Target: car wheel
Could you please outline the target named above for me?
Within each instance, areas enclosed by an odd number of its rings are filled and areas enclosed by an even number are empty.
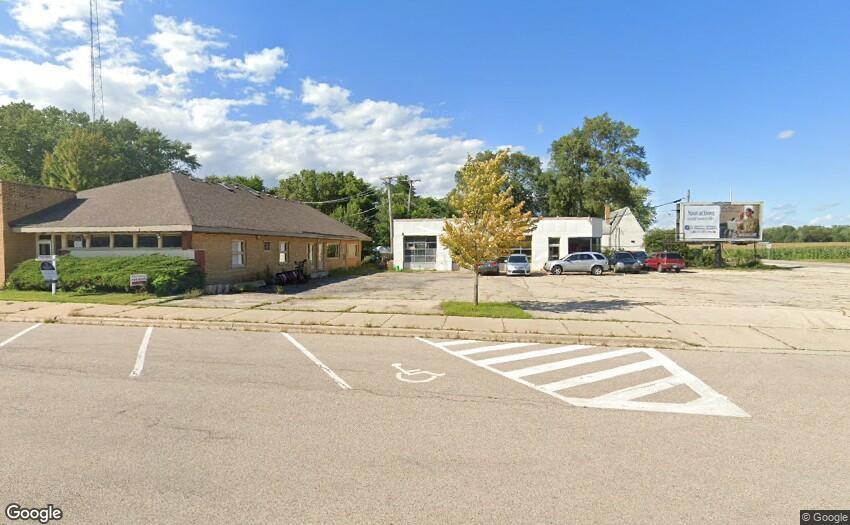
[[[551,273],[555,275],[561,275],[563,272],[563,270],[561,266],[556,265],[551,269]]]
[[[682,270],[680,268],[676,268],[675,271],[677,273],[678,273]]]
[[[591,274],[595,276],[599,276],[603,273],[603,269],[602,267],[597,265],[598,266],[593,266],[591,269]]]

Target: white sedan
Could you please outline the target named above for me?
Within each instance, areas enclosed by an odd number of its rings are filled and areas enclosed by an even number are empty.
[[[511,254],[506,261],[506,275],[530,275],[531,271],[530,261],[526,255],[518,254]]]

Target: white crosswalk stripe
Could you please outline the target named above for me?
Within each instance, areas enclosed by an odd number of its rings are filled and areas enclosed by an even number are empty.
[[[581,351],[593,351],[594,347],[583,345],[556,346],[528,351],[527,347],[542,346],[537,343],[515,343],[487,344],[471,340],[434,341],[416,337],[416,339],[477,366],[522,384],[575,406],[598,408],[737,417],[749,417],[748,413],[654,348],[629,348],[600,351],[566,359],[558,359],[561,355]],[[569,395],[571,389],[585,385],[600,383],[632,374],[661,367],[670,375],[640,384],[618,389],[593,397],[574,397]],[[681,403],[649,401],[641,399],[682,385],[687,386],[699,397],[691,401]],[[607,361],[632,356],[646,358],[622,365],[622,360],[608,368],[588,373],[576,373],[569,369],[593,363],[603,364]],[[500,370],[496,365],[520,364],[523,360],[553,357],[555,361],[509,370]],[[545,373],[547,381],[541,384],[533,381],[534,377]],[[563,378],[552,381],[553,372],[565,374]],[[495,352],[510,350],[517,352],[494,356]]]

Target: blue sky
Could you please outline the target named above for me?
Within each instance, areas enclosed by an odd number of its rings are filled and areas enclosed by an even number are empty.
[[[467,153],[508,144],[547,160],[550,141],[580,125],[582,117],[606,112],[639,128],[653,172],[647,181],[658,204],[691,192],[695,200],[727,199],[731,187],[735,200],[765,200],[769,224],[850,223],[850,130],[850,3],[785,4],[773,2],[271,2],[210,3],[192,2],[100,2],[104,29],[104,86],[107,117],[124,115],[193,143],[204,161],[204,173],[258,173],[270,181],[300,168],[353,169],[370,180],[403,171],[421,177],[424,192],[439,194],[451,186],[451,175]],[[52,2],[47,10],[35,2],[14,0],[0,5],[0,69],[14,73],[0,80],[0,102],[25,98],[39,105],[86,108],[84,33],[79,30],[89,2]]]

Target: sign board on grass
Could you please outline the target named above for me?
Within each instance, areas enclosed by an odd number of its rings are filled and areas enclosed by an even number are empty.
[[[130,280],[129,284],[131,288],[138,287],[143,287],[147,286],[148,280],[148,274],[130,274]]]
[[[39,256],[38,260],[40,261],[40,270],[46,282],[51,282],[58,281],[58,273],[56,269],[56,255],[50,255],[48,256]]]

